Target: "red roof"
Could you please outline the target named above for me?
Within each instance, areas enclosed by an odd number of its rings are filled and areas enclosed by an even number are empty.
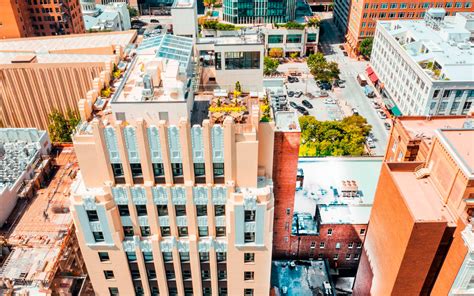
[[[369,79],[373,82],[371,83],[375,83],[379,80],[378,79],[377,75],[373,72],[370,74],[369,75]]]
[[[370,75],[375,72],[373,70],[369,65],[366,69],[367,74]]]

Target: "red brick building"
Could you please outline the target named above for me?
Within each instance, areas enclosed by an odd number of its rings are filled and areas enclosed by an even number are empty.
[[[368,230],[363,248],[363,252],[354,285],[353,295],[473,295],[474,291],[471,282],[474,277],[474,235],[471,224],[474,211],[474,205],[471,201],[474,194],[474,126],[472,120],[453,117],[421,118],[398,118],[392,130],[386,157],[390,160],[383,164],[378,184]],[[417,145],[428,151],[405,160],[406,144],[414,142],[408,139],[416,134],[420,141]]]

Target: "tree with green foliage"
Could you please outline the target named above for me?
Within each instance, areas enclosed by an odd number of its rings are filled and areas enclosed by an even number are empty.
[[[301,135],[300,156],[315,156],[319,157],[326,156],[344,156],[348,155],[355,156],[361,156],[364,152],[364,146],[365,140],[372,127],[367,123],[366,119],[358,115],[354,115],[345,118],[341,121],[318,121],[314,116],[303,116],[299,118],[301,130]]]
[[[129,12],[130,18],[132,18],[137,17],[139,13],[137,9],[129,5],[127,5],[128,10]]]
[[[62,113],[55,109],[48,116],[49,122],[48,129],[51,141],[56,142],[72,142],[71,136],[74,130],[79,123],[80,119],[77,113],[69,109],[66,114],[66,116]]]
[[[320,27],[320,22],[319,18],[315,17],[311,17],[313,18],[309,18],[306,24],[307,27],[313,27],[317,28]]]
[[[279,26],[289,29],[301,29],[301,30],[305,28],[305,25],[300,23],[298,23],[294,21],[290,21],[284,24],[280,24]]]
[[[329,81],[338,78],[340,73],[339,67],[336,62],[328,62],[325,58],[323,54],[318,52],[319,53],[312,54],[308,57],[307,62],[308,67],[311,73],[316,80],[322,80]]]
[[[279,64],[278,60],[273,58],[268,57],[264,57],[264,74],[266,75],[270,75],[276,73],[278,68]]]
[[[359,46],[359,52],[366,58],[370,58],[371,53],[373,44],[373,37],[369,37],[362,40]]]

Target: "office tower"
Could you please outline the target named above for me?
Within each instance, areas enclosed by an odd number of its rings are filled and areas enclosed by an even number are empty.
[[[254,24],[277,23],[285,23],[295,19],[296,1],[294,0],[275,0],[277,1],[269,0],[256,1],[240,0],[239,1],[223,0],[223,20],[235,24]]]
[[[79,0],[65,1],[61,0],[57,1],[46,0],[48,1],[32,0],[24,1],[2,0],[0,4],[2,8],[0,12],[0,20],[2,24],[0,27],[0,38],[13,38],[39,36],[58,35],[83,33],[85,32]]]
[[[399,109],[403,115],[466,115],[473,104],[474,98],[474,78],[473,71],[474,63],[471,37],[474,31],[474,13],[459,13],[451,17],[444,17],[444,13],[431,8],[427,13],[424,20],[411,20],[379,21],[376,32],[371,56],[372,72],[369,77],[380,90],[385,100],[390,100],[389,105]]]
[[[111,98],[88,97],[79,101],[82,122],[73,138],[79,164],[81,170],[71,196],[71,207],[79,241],[95,292],[100,295],[269,295],[272,245],[273,210],[274,203],[272,177],[274,122],[266,122],[260,110],[265,101],[261,93],[249,94],[245,87],[230,100],[228,91],[194,93],[192,56],[193,48],[192,38],[166,35],[145,40],[132,55],[122,55],[122,62],[126,63],[126,70],[113,87]],[[93,93],[109,88],[108,79],[101,80],[94,86]],[[103,110],[93,110],[89,107],[98,99],[105,100],[107,107]],[[232,113],[225,113],[232,102],[236,104]]]
[[[358,48],[361,41],[365,38],[375,36],[376,21],[381,20],[394,20],[417,19],[423,19],[428,9],[433,8],[439,9],[442,8],[446,11],[446,14],[451,16],[459,12],[473,12],[472,1],[459,1],[453,2],[444,0],[436,2],[400,1],[380,2],[367,0],[361,1],[336,0],[334,8],[334,20],[336,25],[346,36],[346,48],[350,56],[354,56],[358,55]]]
[[[93,79],[99,75],[104,69],[112,69],[113,62],[117,60],[117,55],[136,39],[136,33],[132,31],[125,32],[101,33],[76,35],[45,37],[0,40],[0,94],[0,126],[11,127],[32,127],[48,129],[48,115],[55,109],[66,115],[68,110],[78,111],[77,102],[79,98],[87,96],[90,89],[93,85]]]
[[[471,224],[473,212],[470,200],[473,193],[473,168],[472,147],[474,132],[472,119],[466,118],[463,124],[449,117],[444,121],[439,117],[432,122],[428,119],[396,120],[395,125],[402,125],[409,133],[417,136],[429,150],[427,155],[413,161],[393,162],[389,160],[383,164],[360,263],[354,286],[354,295],[461,295],[472,294],[472,286],[470,281],[474,275],[474,269],[471,262],[472,242],[472,229]],[[396,144],[387,149],[399,149]]]

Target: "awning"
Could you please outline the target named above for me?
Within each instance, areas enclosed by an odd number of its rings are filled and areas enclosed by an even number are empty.
[[[366,71],[369,76],[373,73],[375,72],[373,70],[369,65],[366,69]]]
[[[398,116],[402,116],[402,114],[400,110],[393,100],[389,98],[382,98],[382,100],[387,109],[395,116],[398,117]]]
[[[372,82],[373,83],[375,84],[378,80],[378,77],[377,76],[373,71],[372,74],[369,74],[369,78]]]

